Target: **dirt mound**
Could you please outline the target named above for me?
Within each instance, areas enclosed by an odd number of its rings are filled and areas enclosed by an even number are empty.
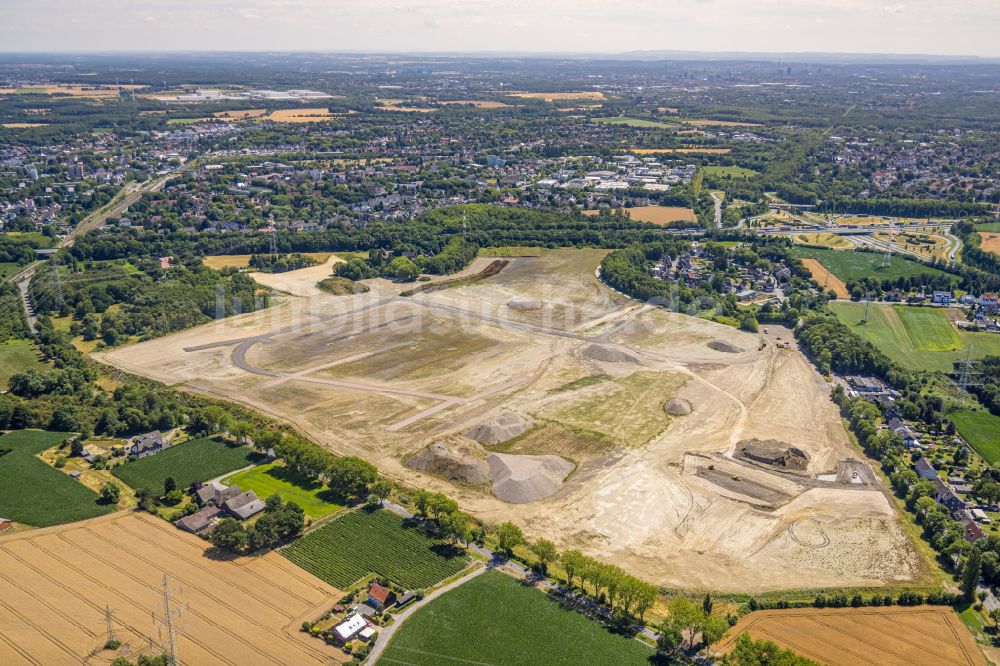
[[[587,347],[582,353],[586,356],[596,360],[608,362],[625,363],[641,364],[641,361],[636,357],[623,351],[616,349],[594,344]]]
[[[678,398],[674,398],[667,402],[664,408],[667,414],[675,416],[687,415],[692,412],[692,405],[686,400]]]
[[[537,310],[542,308],[542,303],[530,297],[522,297],[510,301],[507,303],[507,307],[514,310]]]
[[[767,465],[796,470],[804,470],[808,469],[809,456],[805,451],[781,441],[770,439],[766,440],[751,439],[738,442],[738,456]]]
[[[530,420],[516,413],[505,413],[491,420],[463,432],[466,437],[487,445],[495,445],[512,439],[529,430],[533,425]]]
[[[410,468],[444,477],[449,480],[471,485],[483,483],[490,479],[490,466],[483,460],[474,456],[476,452],[470,447],[457,447],[450,449],[441,442],[435,442],[412,456],[405,462],[405,466]]]
[[[721,340],[713,340],[707,343],[707,346],[714,350],[727,353],[740,353],[745,351],[744,349]]]
[[[500,500],[514,504],[530,503],[550,496],[560,489],[564,480],[575,469],[573,464],[555,455],[532,456],[528,455],[512,455],[492,453],[486,457],[493,479],[493,493]]]

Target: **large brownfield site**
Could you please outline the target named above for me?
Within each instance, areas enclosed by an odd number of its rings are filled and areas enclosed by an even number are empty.
[[[977,646],[955,612],[951,608],[925,607],[893,607],[845,609],[789,609],[757,612],[744,616],[728,634],[729,638],[717,647],[722,652],[729,651],[739,634],[748,633],[754,639],[772,641],[820,663],[836,666],[855,666],[862,663],[877,666],[979,666],[986,663]]]
[[[295,426],[336,453],[364,456],[394,479],[450,493],[467,510],[488,523],[515,519],[532,539],[543,536],[620,565],[650,581],[669,586],[749,591],[827,586],[873,585],[921,579],[925,566],[905,534],[879,479],[850,443],[825,382],[795,348],[789,331],[772,327],[766,337],[640,303],[609,290],[596,276],[603,250],[550,250],[537,257],[514,258],[497,274],[403,296],[413,286],[368,279],[369,293],[343,296],[324,295],[314,284],[330,274],[331,263],[283,274],[254,276],[279,294],[271,308],[102,354],[104,362],[189,390],[244,403]],[[472,277],[493,260],[479,258],[463,274]]]
[[[173,621],[178,633],[176,652],[187,664],[322,664],[346,660],[342,653],[300,632],[301,621],[313,618],[337,600],[340,592],[301,570],[276,553],[232,562],[209,558],[202,540],[148,514],[115,514],[90,521],[7,536],[0,545],[0,664],[109,664],[115,654],[103,648],[107,639],[106,609],[112,609],[114,634],[133,660],[138,653],[159,654],[166,648],[163,591],[164,572],[169,574],[167,585],[179,614]]]

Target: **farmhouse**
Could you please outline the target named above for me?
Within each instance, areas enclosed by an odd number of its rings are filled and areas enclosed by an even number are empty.
[[[195,488],[195,494],[200,504],[204,505],[221,506],[227,501],[235,497],[239,496],[242,492],[239,487],[234,485],[228,487],[218,481],[214,481],[208,484],[196,483]]]
[[[175,521],[175,525],[179,528],[195,534],[199,536],[205,536],[215,528],[216,520],[221,514],[221,510],[215,506],[208,506],[195,513]]]
[[[233,517],[241,520],[245,520],[264,510],[265,506],[264,501],[258,498],[252,490],[231,498],[222,503],[221,508]]]
[[[131,441],[131,445],[129,449],[129,454],[134,455],[140,459],[157,453],[169,447],[170,443],[163,437],[159,430],[133,437]]]
[[[345,643],[360,633],[363,629],[367,627],[367,622],[361,615],[353,615],[338,625],[334,628],[334,634],[339,642]]]
[[[394,599],[394,595],[391,590],[377,583],[373,583],[370,588],[368,597],[367,604],[375,608],[380,609],[384,608],[392,603]]]

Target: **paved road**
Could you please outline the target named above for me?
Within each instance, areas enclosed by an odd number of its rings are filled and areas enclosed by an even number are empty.
[[[714,192],[710,192],[710,196],[712,197],[715,207],[714,214],[714,226],[718,229],[722,227],[722,207],[723,199]]]

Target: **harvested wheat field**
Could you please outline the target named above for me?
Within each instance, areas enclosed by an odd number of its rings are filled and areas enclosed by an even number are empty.
[[[847,290],[846,285],[842,280],[832,273],[817,260],[809,258],[799,259],[810,272],[813,278],[826,290],[833,290],[839,299],[850,298],[850,292]]]
[[[290,109],[276,110],[265,116],[259,116],[263,119],[275,122],[292,123],[324,122],[345,116],[341,113],[330,113],[328,109],[324,108],[302,108],[300,109]]]
[[[238,255],[211,255],[203,258],[202,263],[210,268],[217,270],[228,267],[243,268],[248,268],[252,255],[246,254]],[[333,253],[329,252],[305,252],[301,254],[311,257],[321,264],[327,263],[330,259]]]
[[[163,627],[155,627],[153,617],[163,618],[163,581],[166,574],[175,609],[180,607],[178,654],[186,664],[322,664],[347,661],[342,653],[300,632],[301,621],[320,615],[342,594],[275,553],[230,561],[214,559],[206,554],[206,542],[146,513],[115,514],[89,521],[0,538],[0,582],[4,591],[0,598],[0,664],[109,663],[116,654],[102,649],[107,639],[105,608],[114,609],[114,632],[134,660],[137,653],[159,653],[165,648]]]
[[[667,206],[646,206],[640,207],[624,208],[632,220],[647,222],[659,225],[665,225],[677,221],[697,222],[697,217],[691,208]],[[600,211],[593,210],[584,212],[585,215],[592,216],[597,215]]]
[[[231,110],[215,112],[211,115],[218,118],[234,119],[253,118],[268,114],[266,109],[252,109],[250,110]]]
[[[480,109],[510,108],[511,105],[502,102],[485,100],[444,100],[437,103],[448,106],[452,105],[463,106],[468,106]]]
[[[981,249],[985,251],[992,252],[996,254],[1000,254],[1000,233],[992,232],[978,232],[982,240],[981,245]]]
[[[855,246],[848,240],[841,235],[821,232],[819,233],[804,233],[791,236],[792,241],[796,243],[825,247],[833,249],[851,249]]]
[[[123,369],[189,390],[242,403],[294,425],[334,453],[364,456],[391,478],[452,495],[465,510],[490,523],[515,520],[532,539],[542,537],[620,565],[651,582],[676,587],[750,591],[821,586],[874,585],[920,579],[926,570],[904,533],[883,488],[852,447],[826,384],[796,349],[781,349],[758,335],[634,301],[607,288],[595,275],[606,249],[552,249],[536,257],[512,257],[499,273],[476,279],[491,258],[477,258],[462,274],[466,279],[402,297],[410,287],[380,279],[364,280],[368,293],[331,296],[315,288],[318,275],[331,266],[254,277],[280,292],[273,307],[94,356]],[[795,447],[808,455],[807,467],[791,475],[740,459],[741,443],[756,438]],[[864,483],[838,483],[825,476],[842,469],[861,469]],[[666,410],[674,399],[690,408]]]
[[[756,612],[743,617],[730,631],[726,640],[716,646],[718,652],[727,652],[741,633],[748,633],[754,639],[772,641],[820,663],[841,666],[868,664],[880,666],[979,666],[987,663],[968,631],[952,608],[922,606],[830,609],[793,609]]]
[[[9,129],[21,129],[42,127],[48,125],[48,123],[2,123],[0,126]]]
[[[113,85],[109,84],[96,86],[74,85],[69,84],[65,85],[54,84],[50,85],[30,85],[13,88],[0,88],[0,94],[23,94],[66,95],[84,98],[100,98],[118,96],[121,90],[137,90],[147,86],[141,85]]]
[[[603,92],[595,91],[581,91],[579,92],[542,92],[508,93],[508,96],[526,99],[531,99],[542,100],[547,102],[584,100],[603,101],[607,99]]]

